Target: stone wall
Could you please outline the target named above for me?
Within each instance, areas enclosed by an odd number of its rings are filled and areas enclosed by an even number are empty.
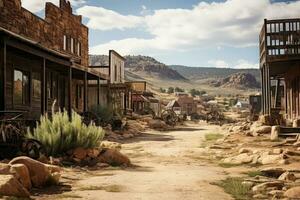
[[[72,9],[70,3],[65,0],[60,0],[60,6],[58,7],[51,3],[46,3],[45,14],[45,19],[40,18],[27,10],[21,7],[21,0],[0,0],[0,27],[1,27],[37,42],[48,48],[71,55],[79,64],[88,67],[88,28],[82,24],[82,16],[72,15]],[[71,45],[71,38],[74,38],[74,51],[72,54],[70,49]],[[64,36],[66,36],[68,45],[67,46],[67,50],[64,50]],[[79,54],[77,51],[79,45],[81,50]]]

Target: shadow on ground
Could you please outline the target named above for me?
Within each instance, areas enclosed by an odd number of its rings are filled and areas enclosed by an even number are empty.
[[[120,143],[125,144],[138,142],[145,141],[170,141],[174,140],[174,137],[172,136],[158,133],[154,134],[148,133],[142,133],[140,136],[130,139],[123,141]]]

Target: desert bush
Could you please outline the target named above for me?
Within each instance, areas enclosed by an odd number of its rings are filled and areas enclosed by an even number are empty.
[[[41,142],[44,146],[46,152],[48,156],[60,155],[72,149],[79,147],[88,148],[92,148],[98,145],[102,140],[104,136],[104,130],[100,127],[98,127],[93,123],[86,125],[82,122],[81,116],[76,113],[77,112],[72,112],[72,119],[70,119],[66,111],[63,112],[59,111],[60,112],[53,113],[51,119],[46,115],[42,116],[39,123],[37,123],[37,127],[32,131],[28,130],[27,135],[28,138],[35,139]]]

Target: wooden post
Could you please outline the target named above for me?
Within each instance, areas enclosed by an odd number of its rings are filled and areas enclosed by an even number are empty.
[[[277,108],[278,101],[279,99],[278,100],[279,96],[280,84],[280,79],[277,79],[276,89],[275,93],[275,97],[274,108]]]
[[[42,115],[46,114],[47,109],[47,105],[46,101],[47,103],[46,92],[46,60],[47,59],[43,58],[43,64],[41,74],[41,111]]]
[[[97,104],[99,107],[100,103],[100,78],[98,78],[97,81]]]
[[[69,72],[69,83],[68,98],[68,111],[70,119],[72,118],[72,68],[70,65]]]
[[[2,63],[0,63],[0,67],[2,64],[2,67],[0,69],[1,70],[0,75],[1,80],[0,85],[0,97],[1,95],[0,102],[0,110],[5,110],[6,100],[5,98],[6,94],[6,61],[7,53],[5,40],[4,40],[1,46],[3,46],[0,49],[1,49],[0,56],[1,56],[0,61],[1,59]]]
[[[88,85],[87,80],[87,72],[84,72],[84,112],[87,112],[88,108],[88,99],[87,94],[88,96],[88,90],[87,92],[88,88],[87,83]]]

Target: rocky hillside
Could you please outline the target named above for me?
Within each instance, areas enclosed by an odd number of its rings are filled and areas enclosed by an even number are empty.
[[[259,69],[241,69],[225,68],[205,67],[192,67],[177,65],[172,65],[171,68],[177,71],[182,75],[192,81],[197,81],[202,80],[202,82],[215,80],[222,79],[237,73],[247,73],[252,75],[257,79],[255,80],[260,81],[260,73]]]
[[[252,74],[248,73],[241,73],[241,72],[229,76],[225,78],[213,81],[211,81],[211,85],[215,87],[222,87],[233,88],[244,89],[253,88],[251,89],[259,88],[260,86],[256,79]]]
[[[175,70],[162,63],[159,62],[153,58],[145,56],[125,56],[126,60],[125,64],[126,72],[126,77],[129,77],[129,79],[133,79],[133,75],[135,78],[146,76],[154,77],[163,79],[174,80],[187,80],[185,77],[180,74]],[[108,56],[102,55],[91,55],[90,58],[90,64],[93,65],[108,65]]]

